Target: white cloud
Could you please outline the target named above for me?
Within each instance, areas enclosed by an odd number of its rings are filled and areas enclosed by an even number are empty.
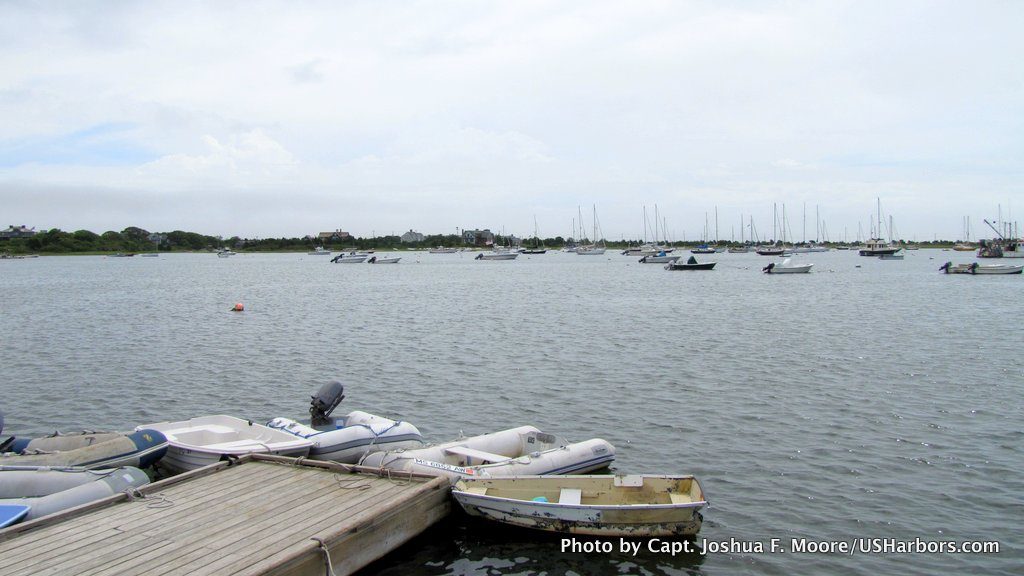
[[[920,223],[955,235],[963,215],[985,211],[1019,192],[1024,149],[1023,85],[1015,58],[1024,48],[1018,28],[1024,6],[1012,3],[826,4],[623,2],[391,3],[289,3],[268,1],[256,7],[222,3],[62,4],[0,3],[0,151],[20,151],[0,159],[0,182],[71,185],[127,194],[222,189],[221,194],[258,196],[280,215],[268,191],[320,206],[366,207],[351,217],[369,228],[398,212],[408,219],[394,228],[438,229],[503,223],[530,229],[534,212],[552,221],[570,221],[578,204],[599,203],[605,230],[634,230],[639,204],[658,202],[679,228],[698,229],[708,209],[766,213],[773,202],[832,204],[837,218],[854,224],[880,195],[910,213],[918,201],[945,210]],[[118,142],[136,147],[144,159],[131,167],[93,161],[112,151],[100,147],[71,161],[58,161],[35,144],[111,124],[130,126]],[[225,220],[223,234],[300,234],[311,226],[299,216],[273,219],[275,230],[233,230],[234,220]],[[21,203],[19,219],[45,226],[52,204]],[[182,210],[180,228],[196,215]]]

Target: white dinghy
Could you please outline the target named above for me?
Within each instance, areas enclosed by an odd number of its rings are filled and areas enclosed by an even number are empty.
[[[344,397],[344,386],[338,382],[331,382],[322,386],[312,398],[310,409],[311,426],[286,418],[276,418],[267,423],[268,427],[280,430],[312,442],[309,453],[309,458],[346,463],[355,463],[366,454],[377,451],[418,448],[423,445],[422,436],[415,426],[407,422],[393,420],[359,411],[354,411],[341,418],[334,418],[330,415]]]
[[[104,432],[87,432],[64,434],[57,432],[49,436],[32,439],[22,438],[12,438],[7,441],[0,456],[0,466],[30,466],[77,467],[91,469],[130,466],[145,468],[160,460],[168,449],[167,439],[160,432],[141,427],[132,433]]]
[[[63,469],[42,468],[35,470],[0,470],[0,506],[23,507],[28,509],[19,519],[11,522],[32,520],[142,486],[149,483],[149,477],[141,470],[132,466],[105,470]]]
[[[167,453],[161,461],[162,466],[174,474],[199,468],[226,459],[252,453],[272,454],[297,457],[307,455],[312,444],[310,440],[299,438],[286,432],[227,415],[212,415],[175,422],[163,422],[143,426],[143,428],[158,430],[166,436],[169,446]]]
[[[605,468],[614,460],[615,448],[604,439],[593,439],[577,443],[570,443],[554,435],[544,433],[531,425],[468,438],[419,449],[370,453],[361,459],[359,465],[398,472],[408,472],[447,477],[452,481],[469,477],[499,477],[525,475],[585,473]]]
[[[1005,274],[1021,274],[1024,270],[1024,265],[1014,265],[1000,264],[982,265],[976,262],[972,263],[962,263],[953,266],[951,262],[947,262],[938,270],[943,271],[947,274],[967,274],[976,275]]]
[[[555,532],[608,537],[652,537],[695,536],[701,528],[702,517],[698,511],[708,504],[698,481],[691,476],[630,475],[626,476],[597,475],[593,476],[522,476],[506,478],[461,478],[453,487],[453,496],[468,514],[522,527]]]
[[[813,265],[814,264],[793,264],[790,258],[785,258],[780,264],[770,263],[761,270],[764,272],[770,274],[781,274],[804,273],[808,273]]]

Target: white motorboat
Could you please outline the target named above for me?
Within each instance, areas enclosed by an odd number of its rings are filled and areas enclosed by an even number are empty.
[[[335,418],[330,415],[344,398],[344,386],[339,382],[327,382],[313,395],[309,411],[311,416],[310,426],[287,418],[274,418],[266,426],[312,441],[308,456],[313,459],[334,461],[344,463],[355,463],[366,454],[377,451],[420,448],[423,444],[422,436],[415,426],[407,422],[393,420],[359,411],[354,411],[341,418]]]
[[[638,261],[641,263],[657,263],[664,264],[676,262],[681,256],[675,255],[671,255],[663,251],[655,254],[642,256]]]
[[[898,253],[886,254],[879,254],[878,257],[881,260],[904,260],[904,254],[897,252]]]
[[[761,270],[764,272],[770,274],[783,274],[804,273],[808,273],[813,266],[813,264],[793,264],[790,258],[785,258],[780,264],[770,263]]]
[[[238,254],[235,252],[230,250],[225,248],[226,249],[222,249],[217,252],[217,256],[223,258],[229,257]]]
[[[450,247],[439,247],[441,246],[435,248],[429,249],[428,253],[435,254],[448,254],[460,252],[458,248]]]
[[[212,415],[175,422],[162,422],[140,427],[159,431],[166,436],[169,446],[167,453],[161,461],[161,466],[174,473],[196,469],[226,459],[252,453],[262,453],[297,457],[307,455],[313,442],[307,439],[297,437],[286,432],[227,415]]]
[[[361,263],[367,260],[370,255],[366,253],[351,252],[347,254],[342,253],[332,258],[331,262],[334,263],[348,264]]]
[[[314,255],[329,256],[332,252],[328,250],[321,246],[318,246],[312,251],[307,252],[307,255]]]
[[[375,264],[394,264],[398,263],[401,259],[401,257],[379,256],[376,255],[368,259],[366,263]]]
[[[577,443],[570,443],[553,435],[544,433],[531,425],[511,429],[413,450],[378,452],[369,454],[360,460],[359,465],[399,472],[411,472],[446,477],[453,481],[467,477],[499,477],[538,474],[563,474],[584,473],[605,468],[614,460],[615,448],[604,439],[593,439]]]
[[[612,537],[652,537],[695,536],[699,531],[703,520],[699,510],[708,504],[700,485],[693,476],[625,475],[574,476],[520,476],[505,478],[461,478],[453,487],[453,496],[468,514],[522,527],[562,533]]]
[[[478,254],[475,258],[475,260],[513,260],[520,256],[518,252],[495,251],[491,252],[486,252]]]
[[[965,263],[954,265],[950,262],[947,262],[939,269],[947,274],[968,274],[977,275],[1006,274],[1021,274],[1024,270],[1024,265],[1012,265],[1002,264],[982,265],[976,262],[969,264]]]
[[[101,433],[86,432],[69,434],[56,433],[50,436],[33,439],[15,438],[4,448],[5,452],[0,453],[0,466],[30,466],[77,467],[85,469],[112,468],[124,466],[147,467],[160,460],[168,450],[168,442],[164,435],[158,431],[141,427],[134,432],[121,434],[117,432]]]

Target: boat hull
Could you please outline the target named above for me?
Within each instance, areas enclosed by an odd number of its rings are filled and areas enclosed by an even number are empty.
[[[530,426],[525,426],[415,450],[379,452],[369,454],[360,460],[360,465],[402,472],[410,472],[445,477],[454,482],[461,478],[486,477],[499,477],[538,474],[578,474],[605,468],[614,460],[615,448],[603,439],[593,439],[578,443],[564,443],[558,438]]]
[[[478,254],[475,259],[478,260],[513,260],[517,258],[519,254],[517,251],[513,253],[502,253],[482,254]]]
[[[634,478],[638,477],[595,476],[537,477],[521,477],[501,479],[492,482],[481,478],[458,482],[453,489],[453,496],[467,514],[515,526],[552,532],[604,537],[692,537],[698,533],[702,524],[702,517],[699,511],[707,504],[695,479],[686,479],[694,485],[696,498],[686,494],[674,494],[681,497],[678,503],[671,501],[669,495],[644,493],[642,484],[638,486],[616,487],[611,484],[621,478]],[[528,486],[520,492],[551,495],[532,498],[502,496],[500,488],[495,495],[488,485],[509,483],[540,484],[540,488],[531,493]],[[621,496],[628,503],[616,504],[596,504],[594,494],[599,491],[609,493],[613,491],[626,491]],[[565,502],[558,499],[555,490],[562,487],[575,487],[576,499]],[[655,496],[649,500],[663,500],[655,504],[645,500],[649,496]],[[543,489],[544,484],[555,485],[554,489]]]
[[[665,266],[665,270],[688,271],[712,270],[716,264],[716,262],[711,262],[707,263],[690,264],[686,263],[670,263]]]
[[[268,427],[281,430],[313,442],[308,455],[310,459],[333,461],[343,463],[354,463],[367,454],[375,452],[393,450],[412,450],[423,446],[422,436],[415,426],[407,422],[397,421],[354,410],[343,419],[343,425],[333,430],[319,430],[286,418],[276,418],[268,423]]]
[[[200,468],[222,460],[253,453],[259,453],[298,457],[307,455],[312,444],[310,440],[299,438],[291,434],[230,416],[217,415],[194,418],[186,421],[157,423],[145,426],[162,432],[167,438],[168,446],[167,453],[161,461],[161,467],[172,473],[179,473]]]
[[[31,508],[23,520],[28,521],[45,516],[129,490],[149,483],[149,477],[140,469],[132,467],[123,467],[111,470],[105,470],[106,474],[101,476],[92,476],[93,481],[64,490],[43,496],[35,497],[0,499],[0,505],[19,505]]]
[[[111,468],[126,466],[145,468],[161,460],[169,449],[169,444],[165,436],[158,431],[141,427],[131,434],[109,433],[55,436],[27,441],[23,444],[16,440],[12,447],[16,454],[5,453],[0,458],[0,466],[27,466],[76,467],[88,469]]]
[[[639,263],[652,263],[656,264],[659,263],[663,264],[668,263],[673,263],[680,259],[680,256],[670,255],[658,256],[648,255],[650,256],[645,256],[639,259]]]

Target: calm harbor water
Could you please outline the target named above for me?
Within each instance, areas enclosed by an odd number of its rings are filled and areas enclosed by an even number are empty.
[[[305,416],[310,393],[329,379],[345,382],[347,397],[338,412],[357,409],[412,421],[432,441],[528,424],[578,440],[601,436],[617,446],[617,472],[692,473],[700,479],[710,501],[701,538],[768,545],[771,538],[851,541],[856,538],[940,541],[997,540],[999,554],[810,554],[733,551],[705,554],[562,554],[560,540],[473,523],[458,515],[365,571],[395,575],[460,574],[873,574],[878,572],[1019,574],[1024,567],[1020,520],[1024,515],[1024,418],[1024,334],[1019,325],[1024,282],[1020,276],[945,276],[936,271],[944,261],[970,261],[970,255],[921,249],[900,261],[882,261],[846,251],[795,256],[816,266],[810,275],[768,276],[759,272],[771,259],[753,254],[704,256],[720,262],[713,272],[672,272],[611,252],[599,258],[553,253],[504,262],[473,261],[471,254],[406,253],[398,266],[332,265],[327,258],[296,254],[240,255],[225,259],[209,254],[163,254],[158,258],[54,257],[0,262],[4,433],[25,436],[82,429],[127,429],[150,422],[224,412],[257,420]],[[245,313],[228,312],[235,301],[245,303]]]

